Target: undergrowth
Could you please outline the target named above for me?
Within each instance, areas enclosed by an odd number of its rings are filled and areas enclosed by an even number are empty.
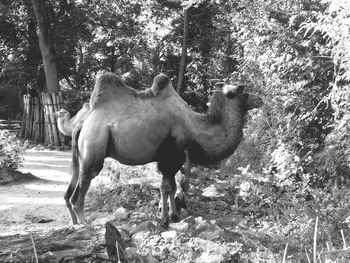
[[[262,118],[256,118],[253,125],[249,126],[245,132],[246,137],[237,150],[230,158],[222,162],[220,169],[212,169],[200,167],[192,167],[191,186],[189,193],[188,212],[195,217],[202,217],[207,220],[213,220],[219,225],[230,231],[244,232],[249,237],[241,241],[243,246],[240,252],[244,258],[253,262],[284,262],[329,263],[350,262],[350,251],[348,247],[350,236],[350,192],[346,181],[333,180],[320,184],[316,183],[318,174],[308,172],[308,165],[312,162],[317,163],[313,156],[305,160],[297,156],[286,143],[276,140],[274,145],[264,144],[261,138],[264,127]],[[155,218],[159,216],[156,206],[159,196],[159,191],[154,187],[149,187],[149,183],[159,182],[160,176],[154,164],[144,166],[130,167],[121,165],[116,162],[112,162],[107,169],[106,175],[100,178],[99,186],[92,191],[92,198],[97,206],[110,212],[121,206],[131,210],[145,211]],[[203,192],[212,187],[218,191],[218,197],[206,197]],[[323,152],[321,158],[335,159],[337,155],[331,157],[331,152]],[[269,133],[267,142],[272,139],[274,132]]]
[[[347,245],[347,240],[350,236],[349,221],[350,223],[349,210],[350,193],[346,187],[335,186],[327,191],[308,186],[309,177],[305,175],[302,181],[285,180],[276,174],[272,174],[267,171],[260,173],[255,172],[248,166],[243,168],[235,169],[235,173],[223,168],[217,170],[205,168],[193,168],[192,173],[188,207],[189,213],[196,217],[202,217],[207,220],[213,220],[220,226],[229,231],[243,231],[249,238],[239,241],[243,243],[241,251],[242,257],[248,259],[252,262],[326,262],[330,263],[339,262],[349,262],[350,255]],[[94,206],[102,210],[112,212],[121,206],[129,210],[145,212],[153,218],[158,218],[157,202],[159,198],[159,191],[154,187],[150,187],[145,180],[145,176],[151,180],[160,176],[153,165],[148,166],[128,167],[112,162],[107,171],[95,188],[89,194]],[[212,198],[203,195],[204,190],[212,185],[216,187],[219,193],[218,197]],[[315,233],[316,219],[318,225]],[[139,181],[139,184],[130,183]],[[316,260],[312,259],[316,254]],[[256,242],[255,237],[259,237]]]
[[[23,160],[22,156],[24,152],[27,147],[27,142],[23,142],[23,140],[18,139],[17,135],[15,133],[11,132],[8,130],[0,130],[0,164],[2,168],[6,168],[10,169],[15,170],[19,168]]]

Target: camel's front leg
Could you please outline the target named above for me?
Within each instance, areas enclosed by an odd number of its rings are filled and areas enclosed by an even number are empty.
[[[169,195],[169,186],[165,180],[164,179],[164,175],[163,177],[160,188],[160,200],[161,216],[162,224],[167,225],[169,224],[168,210],[168,206],[167,202]]]
[[[176,209],[175,201],[176,185],[175,179],[175,175],[184,163],[186,157],[184,151],[177,148],[175,142],[170,138],[161,146],[160,151],[160,159],[158,162],[158,170],[162,173],[161,194],[161,205],[162,209],[161,213],[161,217],[166,226],[169,222],[169,213],[170,211],[170,217],[172,221],[177,221],[179,218],[179,214]],[[168,198],[169,199],[169,212],[168,210]]]
[[[179,220],[179,213],[176,207],[175,196],[176,190],[175,177],[174,180],[174,185],[172,185],[172,188],[169,194],[169,210],[170,220],[174,222],[180,221]]]
[[[191,165],[190,161],[188,157],[188,154],[186,154],[186,160],[183,167],[183,174],[178,173],[175,178],[177,190],[176,191],[175,198],[176,210],[180,213],[182,208],[185,209],[187,208],[186,202],[188,193],[190,186]]]
[[[169,214],[170,216],[171,221],[178,221],[179,217],[179,215],[176,209],[175,200],[175,194],[176,190],[175,177],[173,176],[169,176],[163,175],[161,186],[161,201],[160,199],[161,206],[161,218],[164,224],[167,225],[169,224]],[[169,201],[169,210],[168,207],[168,202],[166,201]]]

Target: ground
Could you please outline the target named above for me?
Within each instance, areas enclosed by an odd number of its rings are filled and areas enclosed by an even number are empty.
[[[237,176],[219,169],[198,167],[192,169],[191,186],[186,210],[182,210],[180,222],[164,227],[160,222],[158,209],[160,176],[157,172],[154,164],[136,167],[123,166],[106,158],[104,170],[94,179],[87,195],[85,208],[88,224],[72,226],[64,203],[63,196],[69,181],[71,152],[32,148],[26,151],[23,166],[15,177],[21,180],[0,186],[0,262],[36,262],[35,255],[39,262],[112,262],[108,240],[113,236],[113,245],[116,244],[115,236],[119,236],[118,243],[121,247],[118,252],[121,262],[215,262],[306,262],[306,249],[312,254],[312,243],[310,237],[300,235],[301,224],[297,221],[281,223],[271,217],[262,215],[265,208],[258,204],[244,203],[238,192],[245,188],[238,190],[235,181]],[[338,262],[349,262],[350,255],[346,249],[337,252]],[[283,253],[288,243],[288,256],[283,260]],[[119,234],[115,234],[113,227],[117,229]],[[312,234],[313,219],[310,222]],[[302,245],[303,251],[298,250]]]
[[[64,226],[69,223],[69,218],[65,206],[63,196],[70,178],[69,173],[70,151],[49,151],[51,150],[38,151],[31,149],[26,152],[23,167],[19,170],[24,173],[30,173],[36,177],[26,177],[16,182],[6,185],[0,186],[0,199],[2,202],[0,208],[1,211],[0,216],[0,235],[9,235],[22,232],[41,230],[45,231],[52,228]]]
[[[74,249],[73,255],[82,255],[68,244],[76,242],[76,234],[82,235],[86,231],[91,235],[95,234],[98,241],[101,237],[101,230],[106,222],[112,222],[121,231],[125,231],[126,235],[125,242],[128,243],[128,259],[139,258],[132,262],[159,262],[176,261],[179,256],[185,258],[186,251],[177,251],[177,256],[171,255],[175,250],[170,251],[166,245],[178,238],[178,233],[187,229],[193,224],[202,224],[203,230],[209,226],[215,229],[215,225],[200,217],[189,216],[183,210],[182,217],[183,221],[172,225],[167,229],[160,225],[158,219],[158,208],[160,175],[155,171],[155,165],[141,167],[131,172],[135,178],[122,179],[122,173],[130,173],[129,168],[121,165],[113,166],[111,160],[106,159],[105,166],[97,180],[92,181],[91,192],[87,195],[86,206],[86,213],[89,226],[85,227],[80,226],[74,227],[70,226],[70,219],[66,210],[63,197],[70,178],[70,151],[40,150],[33,148],[26,151],[23,164],[20,170],[23,176],[17,181],[0,186],[0,199],[2,203],[0,207],[0,246],[4,247],[0,252],[0,261],[11,262],[20,262],[31,253],[33,259],[32,245],[29,237],[33,234],[40,261],[48,260],[47,251],[44,244],[54,242],[49,252],[65,257]],[[196,248],[195,254],[188,257],[201,258],[199,247],[208,245],[203,239],[191,240]],[[120,187],[109,189],[108,185],[112,185],[114,180],[122,183]],[[92,250],[97,248],[91,243],[80,246],[85,248],[91,245]],[[198,213],[201,208],[193,206],[194,213]],[[214,211],[220,207],[207,208],[209,216],[209,210]],[[220,253],[224,254],[229,251],[225,248]],[[139,240],[149,240],[142,245]],[[100,256],[104,261],[103,251],[100,251]],[[99,190],[101,186],[105,187],[103,191]],[[134,252],[136,243],[138,250]],[[235,249],[240,249],[237,243]],[[146,177],[139,177],[142,173]],[[218,248],[214,243],[210,245]],[[219,234],[214,231],[214,236]],[[153,253],[151,247],[155,248]],[[153,260],[158,257],[158,261]]]

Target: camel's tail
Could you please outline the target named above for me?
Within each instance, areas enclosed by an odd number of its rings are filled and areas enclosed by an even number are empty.
[[[74,129],[72,135],[72,169],[73,175],[79,175],[79,155],[78,140],[79,136],[82,126],[82,124],[78,124]]]

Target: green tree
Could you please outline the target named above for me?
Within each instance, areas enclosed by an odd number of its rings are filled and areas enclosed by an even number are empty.
[[[36,18],[38,29],[39,45],[43,61],[44,68],[46,80],[46,86],[47,92],[51,93],[55,93],[59,91],[58,75],[57,71],[56,58],[54,43],[53,33],[51,27],[51,22],[48,11],[48,8],[45,1],[36,0],[32,0],[32,2]]]

